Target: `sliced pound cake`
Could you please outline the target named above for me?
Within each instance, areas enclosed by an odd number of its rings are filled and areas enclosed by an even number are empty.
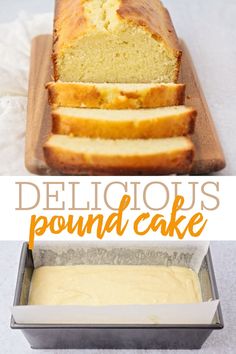
[[[55,107],[89,108],[114,109],[129,109],[150,108],[175,106],[184,104],[185,96],[185,84],[179,84],[107,84],[101,83],[96,84],[92,83],[67,83],[58,81],[49,83],[45,86],[48,90],[49,104]]]
[[[80,137],[84,137],[108,139],[138,139],[161,138],[189,135],[193,133],[195,124],[196,115],[196,111],[192,108],[184,106],[174,106],[174,107],[150,109],[126,110],[112,110],[73,108],[58,108],[52,111],[53,123],[53,133],[56,134],[70,135]]]
[[[110,140],[83,138],[78,138],[61,135],[52,135],[44,146],[44,153],[47,164],[52,168],[63,174],[76,175],[87,173],[96,174],[105,174],[109,175],[116,174],[120,175],[128,174],[133,175],[140,174],[161,175],[177,173],[182,174],[186,174],[190,172],[192,165],[194,154],[194,148],[191,140],[185,137],[169,138],[165,139],[131,140]]]

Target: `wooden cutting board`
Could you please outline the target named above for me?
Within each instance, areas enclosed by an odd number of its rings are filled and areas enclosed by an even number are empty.
[[[45,88],[45,83],[52,80],[51,73],[52,72],[51,61],[52,37],[49,35],[42,35],[33,39],[31,57],[31,65],[29,83],[28,108],[26,135],[26,144],[25,161],[26,167],[31,173],[41,175],[59,175],[56,171],[52,170],[45,164],[42,147],[51,131],[51,124],[50,109],[47,100],[47,92]],[[190,56],[188,50],[182,41],[183,55],[180,82],[186,83],[187,87],[186,94],[186,104],[192,106],[197,109],[198,115],[195,133],[192,137],[196,147],[196,154],[192,174],[207,174],[221,170],[225,167],[225,161],[224,156],[214,125],[213,120],[208,108],[205,98],[203,94]]]

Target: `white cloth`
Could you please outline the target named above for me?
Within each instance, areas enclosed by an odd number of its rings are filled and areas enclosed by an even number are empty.
[[[24,167],[24,140],[26,120],[29,63],[30,55],[31,41],[34,36],[41,34],[52,33],[53,14],[45,14],[29,16],[22,12],[14,22],[0,25],[0,147],[1,151],[0,158],[0,175],[25,175],[29,174]]]

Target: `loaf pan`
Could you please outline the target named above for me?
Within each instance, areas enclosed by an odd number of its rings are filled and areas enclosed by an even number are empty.
[[[212,323],[208,325],[162,325],[158,324],[146,325],[69,325],[62,324],[52,325],[18,324],[11,316],[11,329],[21,329],[32,348],[37,349],[197,349],[201,348],[203,344],[212,332],[223,328],[223,318],[220,303]],[[28,244],[24,243],[22,247],[14,300],[14,306],[26,305],[29,291],[30,283],[34,267],[34,262],[32,253],[28,248]],[[199,275],[201,287],[203,292],[210,294],[211,300],[219,299],[210,250],[205,257],[200,270]]]

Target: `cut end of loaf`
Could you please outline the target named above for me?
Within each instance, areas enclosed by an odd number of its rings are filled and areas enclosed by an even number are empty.
[[[96,1],[98,0],[88,1],[70,0],[65,3],[58,0],[54,32],[54,51],[53,56],[55,79],[67,82],[75,81],[101,83],[105,82],[132,83],[145,83],[150,82],[161,83],[176,82],[179,74],[181,54],[173,25],[167,12],[159,0],[147,2],[129,4],[122,0]]]
[[[116,174],[129,174],[133,175],[137,174],[166,175],[175,173],[180,174],[186,174],[190,172],[192,166],[194,154],[194,148],[190,139],[182,137],[168,139],[130,140],[108,140],[98,139],[80,138],[58,135],[52,135],[48,141],[44,146],[45,159],[49,167],[53,168],[63,174],[68,174],[77,175],[86,173],[97,174],[105,174],[109,175]]]
[[[116,82],[119,83],[146,83],[150,82],[157,83],[163,83],[176,82],[178,77],[179,67],[178,59],[170,52],[166,50],[166,46],[161,42],[154,40],[151,35],[147,35],[145,31],[129,28],[126,32],[113,35],[108,33],[92,35],[81,39],[76,42],[61,55],[57,56],[57,61],[59,76],[59,80],[67,82],[75,81],[101,83],[105,82],[110,83]]]

